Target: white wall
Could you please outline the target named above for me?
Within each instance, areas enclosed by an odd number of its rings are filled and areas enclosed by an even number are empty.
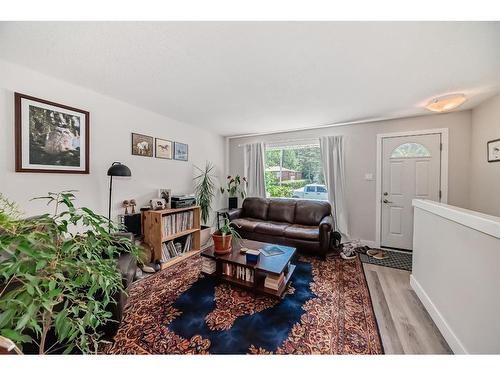
[[[173,193],[192,193],[193,165],[204,166],[206,159],[216,164],[216,171],[219,177],[224,173],[224,138],[194,126],[180,122],[94,92],[0,60],[0,191],[10,199],[16,201],[28,215],[46,212],[47,208],[40,202],[29,202],[30,198],[67,189],[76,189],[80,204],[107,215],[109,177],[105,174],[113,161],[121,161],[132,170],[132,178],[114,178],[113,218],[122,211],[119,203],[125,199],[136,198],[140,207],[156,196],[158,188],[171,188]],[[40,173],[15,173],[14,152],[14,91],[90,111],[90,175]],[[131,132],[135,132],[189,144],[189,162],[142,157],[131,155]],[[214,208],[220,207],[220,203],[215,202]]]
[[[316,138],[322,135],[344,135],[346,139],[346,179],[347,201],[351,235],[353,239],[360,239],[368,241],[375,241],[375,224],[376,206],[375,202],[376,188],[376,180],[368,181],[364,179],[365,173],[376,174],[376,134],[438,128],[449,128],[449,186],[448,203],[467,208],[469,204],[469,167],[471,124],[471,111],[464,111],[447,114],[433,115],[335,127],[230,139],[229,144],[229,174],[243,174],[243,148],[237,145],[257,141],[269,142],[290,139],[305,139]]]
[[[498,292],[500,288],[500,275],[497,268],[500,263],[500,218],[429,201],[414,200],[415,211],[414,224],[413,268],[410,283],[452,349],[456,353],[487,354],[493,353],[500,354],[500,300]]]
[[[500,188],[500,162],[487,163],[487,143],[488,141],[500,138],[500,95],[497,95],[472,110],[472,140],[471,149],[470,208],[476,210],[493,215],[500,216],[500,200],[499,196]]]

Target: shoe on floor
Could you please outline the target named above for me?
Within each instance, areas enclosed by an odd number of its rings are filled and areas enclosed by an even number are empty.
[[[356,254],[355,252],[353,255],[349,256],[347,255],[343,252],[341,252],[340,255],[342,259],[346,260],[350,260],[355,259],[357,255]]]
[[[377,254],[373,255],[373,258],[378,260],[382,260],[388,258],[388,256],[387,252],[383,251],[379,251]]]
[[[372,257],[379,253],[381,251],[377,249],[369,249],[371,250],[367,250],[366,253],[368,256],[372,256]]]

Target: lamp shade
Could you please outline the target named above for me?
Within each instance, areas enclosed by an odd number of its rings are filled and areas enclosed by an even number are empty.
[[[125,165],[118,162],[114,162],[110,168],[108,169],[107,174],[109,176],[131,176],[131,172],[129,168]]]

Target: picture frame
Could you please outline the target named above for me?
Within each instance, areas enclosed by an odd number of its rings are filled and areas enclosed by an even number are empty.
[[[14,92],[15,110],[15,172],[89,174],[90,139],[89,134],[90,115],[88,111],[20,93]]]
[[[154,137],[136,133],[132,133],[132,155],[147,157],[153,157]]]
[[[500,138],[498,139],[492,140],[488,142],[487,143],[487,161],[491,163],[492,162],[500,162]]]
[[[171,189],[159,189],[158,194],[158,198],[161,199],[165,200],[166,206],[165,208],[171,208]]]
[[[172,159],[173,157],[173,142],[171,141],[159,138],[155,138],[155,156],[156,158],[167,159]]]
[[[186,144],[178,142],[174,142],[174,160],[184,161],[188,161],[188,144]]]

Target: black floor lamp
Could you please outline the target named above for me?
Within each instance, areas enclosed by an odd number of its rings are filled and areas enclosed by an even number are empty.
[[[127,177],[131,177],[131,172],[129,168],[123,164],[119,162],[113,162],[111,167],[107,170],[107,175],[110,176],[109,193],[108,216],[109,223],[108,228],[109,233],[111,229],[111,208],[112,188],[113,176]]]

